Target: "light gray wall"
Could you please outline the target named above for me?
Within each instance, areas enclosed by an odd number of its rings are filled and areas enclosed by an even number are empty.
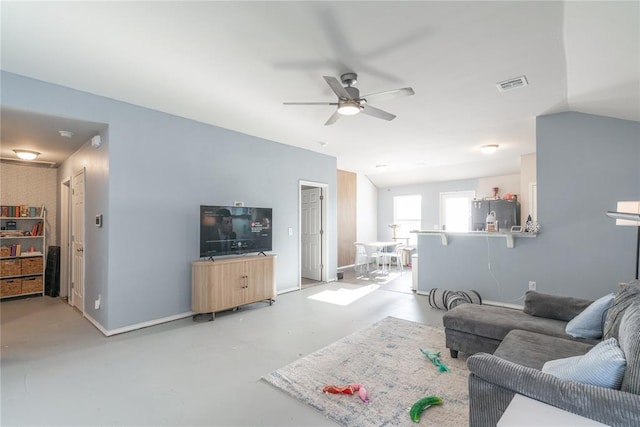
[[[594,299],[616,290],[619,282],[628,281],[634,276],[636,231],[630,227],[616,227],[614,221],[605,215],[606,210],[615,210],[617,200],[640,200],[640,123],[578,113],[561,113],[537,118],[537,159],[538,213],[541,231],[536,239],[517,239],[515,249],[507,249],[503,238],[452,237],[448,246],[442,246],[439,237],[419,236],[419,290],[425,292],[435,287],[452,290],[475,289],[487,300],[520,304],[530,280],[536,281],[538,291]]]
[[[299,179],[328,184],[328,245],[336,249],[336,158],[254,137],[113,100],[3,72],[2,77],[2,101],[5,106],[46,114],[108,124],[108,148],[95,158],[101,165],[87,170],[86,227],[94,232],[86,234],[87,266],[86,311],[108,331],[189,312],[191,307],[191,263],[199,255],[199,204],[224,204],[242,200],[247,205],[273,207],[273,252],[278,255],[277,289],[291,289],[298,284],[298,231]],[[329,250],[329,277],[335,277],[337,266],[336,250]],[[95,230],[93,219],[97,213],[104,213],[104,229]],[[99,292],[103,292],[103,307],[98,311],[93,310],[93,299]],[[294,236],[288,236],[287,227],[294,228]],[[90,251],[100,255],[92,259]]]

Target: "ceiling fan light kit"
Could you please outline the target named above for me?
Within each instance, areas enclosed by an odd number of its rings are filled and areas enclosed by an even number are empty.
[[[378,98],[378,100],[414,95],[416,93],[410,87],[360,96],[359,90],[353,86],[357,81],[357,74],[349,72],[341,75],[341,82],[334,77],[330,76],[323,76],[324,79],[338,98],[338,102],[285,102],[284,105],[328,105],[337,106],[336,111],[330,116],[325,125],[330,125],[334,123],[343,115],[354,115],[361,113],[388,121],[392,120],[397,116],[374,107],[368,104],[368,100]]]
[[[344,101],[346,102],[341,102],[337,110],[340,114],[345,115],[354,115],[359,113],[360,111],[360,105],[357,103],[353,101]]]

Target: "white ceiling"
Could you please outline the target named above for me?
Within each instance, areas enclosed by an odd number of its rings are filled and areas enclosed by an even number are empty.
[[[575,111],[640,121],[640,2],[520,2],[393,1],[315,2],[23,2],[1,1],[3,70],[101,95],[283,143],[336,156],[340,169],[366,174],[378,188],[419,182],[519,173],[520,155],[535,152],[535,116],[558,112]],[[364,94],[411,86],[417,94],[373,104],[399,117],[389,122],[362,114],[340,119],[335,125],[323,126],[335,106],[284,106],[283,101],[335,101],[335,96],[321,76],[339,76],[346,71],[359,73],[357,88]],[[495,83],[525,74],[530,86],[501,94]],[[3,117],[2,156],[13,147],[5,132],[12,124]],[[490,157],[479,153],[483,144],[500,144],[499,151]],[[374,168],[377,164],[389,165],[384,173]]]

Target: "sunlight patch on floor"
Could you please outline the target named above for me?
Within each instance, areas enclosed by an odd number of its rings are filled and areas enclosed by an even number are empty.
[[[341,288],[337,290],[326,290],[310,296],[307,298],[338,305],[346,306],[381,287],[378,285],[368,285],[355,289],[349,289]]]

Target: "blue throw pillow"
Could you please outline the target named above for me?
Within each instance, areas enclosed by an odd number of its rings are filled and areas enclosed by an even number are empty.
[[[600,298],[589,305],[586,309],[571,320],[566,326],[565,331],[568,335],[579,338],[598,339],[602,337],[604,321],[606,312],[610,307],[614,299],[614,294],[612,293]]]
[[[586,355],[554,360],[546,362],[541,371],[555,376],[563,380],[568,380],[603,387],[615,389],[620,389],[624,377],[626,365],[626,359],[615,338],[611,338],[601,342],[595,346]]]

